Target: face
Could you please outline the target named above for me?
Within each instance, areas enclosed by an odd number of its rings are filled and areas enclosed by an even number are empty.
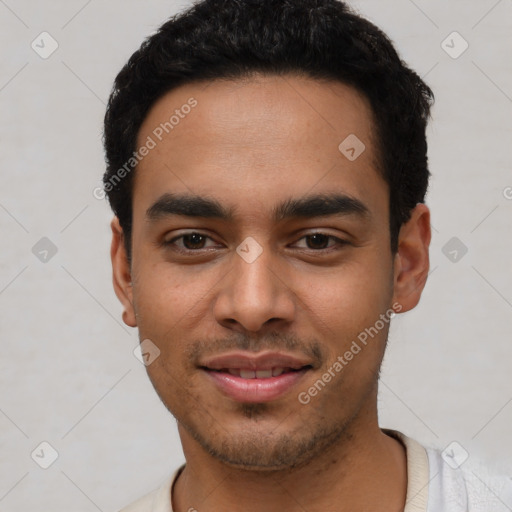
[[[153,107],[139,131],[138,146],[152,146],[136,168],[133,199],[132,266],[127,266],[120,225],[114,218],[112,252],[115,291],[125,307],[124,320],[159,349],[160,355],[146,368],[159,397],[177,419],[183,444],[198,446],[217,459],[234,466],[255,469],[280,469],[298,466],[350,433],[376,423],[376,383],[387,336],[391,308],[404,311],[416,304],[428,264],[428,211],[419,209],[401,235],[400,253],[393,255],[390,249],[388,187],[377,171],[372,114],[368,101],[353,88],[339,83],[324,83],[291,75],[286,77],[256,76],[250,80],[220,81],[182,86],[163,96]],[[352,144],[339,146],[350,135]]]

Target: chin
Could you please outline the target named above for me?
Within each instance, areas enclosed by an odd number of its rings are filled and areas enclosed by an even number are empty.
[[[311,460],[325,452],[346,433],[344,424],[336,423],[329,428],[324,425],[317,425],[316,429],[305,429],[301,426],[293,428],[281,422],[276,424],[264,421],[252,422],[242,421],[243,425],[224,426],[216,429],[191,428],[187,425],[181,424],[205,452],[231,468],[250,471],[267,472],[289,471],[307,465]],[[248,410],[254,415],[256,410],[259,413],[266,411],[266,404],[249,404]]]

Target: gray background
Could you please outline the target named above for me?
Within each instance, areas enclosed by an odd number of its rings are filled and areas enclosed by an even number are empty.
[[[0,262],[1,360],[0,373],[0,511],[114,511],[155,487],[184,461],[174,419],[161,404],[133,351],[138,342],[137,331],[122,324],[120,305],[112,290],[109,251],[111,213],[106,202],[92,196],[104,169],[101,135],[104,110],[113,78],[130,55],[157,26],[188,3],[167,1],[0,0],[0,134],[1,152],[0,222],[2,241]],[[512,380],[511,376],[512,236],[511,114],[512,110],[512,2],[508,0],[398,0],[394,1],[362,0],[351,3],[388,33],[403,57],[435,90],[437,100],[428,134],[432,180],[427,203],[432,208],[433,239],[431,249],[432,270],[419,308],[395,318],[383,367],[379,406],[382,426],[398,429],[424,443],[442,449],[455,439],[470,456],[512,471]],[[40,32],[49,31],[59,48],[45,60],[30,47],[33,40],[42,47]],[[51,462],[52,448],[39,444],[46,440],[59,455],[47,470],[37,465]],[[457,31],[470,45],[457,59],[449,56],[461,52],[463,41],[450,33]],[[49,247],[43,236],[53,243],[58,252],[40,253]]]

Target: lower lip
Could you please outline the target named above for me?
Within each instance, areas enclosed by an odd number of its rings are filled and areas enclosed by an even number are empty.
[[[309,369],[303,369],[297,371],[287,372],[275,377],[263,378],[245,379],[228,373],[209,370],[203,370],[214,382],[224,394],[233,399],[240,402],[266,402],[271,401],[280,397],[293,388]]]

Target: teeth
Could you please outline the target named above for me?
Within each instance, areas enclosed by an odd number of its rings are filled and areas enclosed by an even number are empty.
[[[256,378],[268,378],[272,377],[272,370],[270,369],[266,370],[260,370],[255,372],[256,374]]]
[[[267,378],[276,377],[282,374],[287,369],[280,367],[276,367],[271,369],[254,371],[254,370],[237,369],[231,368],[222,371],[227,371],[229,374],[240,377],[246,379],[263,378]]]

